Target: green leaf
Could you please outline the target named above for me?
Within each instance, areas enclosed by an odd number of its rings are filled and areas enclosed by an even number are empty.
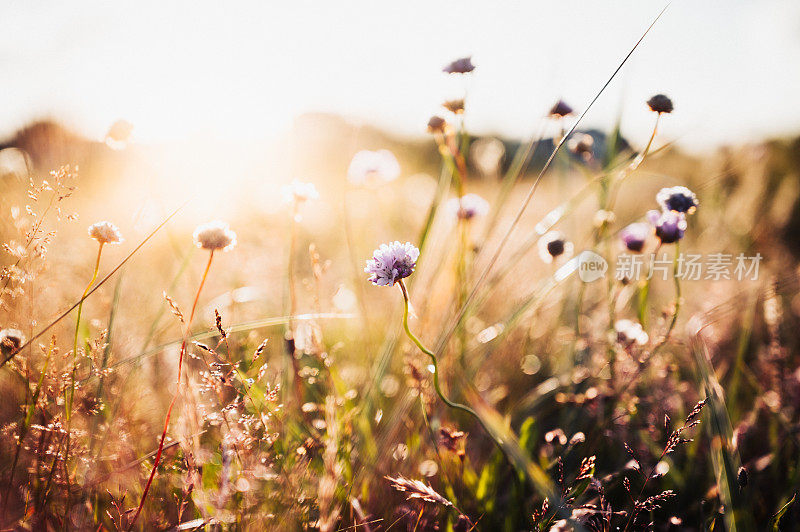
[[[770,521],[769,525],[770,529],[776,532],[779,531],[779,525],[781,519],[795,501],[796,493],[785,505],[781,507],[779,511],[774,515]]]

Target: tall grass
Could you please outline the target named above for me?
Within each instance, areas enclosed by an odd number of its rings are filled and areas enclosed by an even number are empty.
[[[546,127],[520,145],[495,180],[479,178],[464,120],[470,104],[450,101],[430,125],[428,146],[406,147],[403,169],[428,148],[440,157],[425,166],[427,178],[369,168],[346,184],[345,168],[329,167],[318,197],[303,182],[291,185],[288,205],[280,213],[242,211],[231,221],[239,235],[237,248],[223,255],[233,238],[220,223],[194,236],[209,253],[198,261],[185,225],[193,215],[178,208],[114,259],[102,244],[95,255],[66,210],[96,213],[90,179],[76,188],[74,171],[62,167],[44,181],[31,172],[30,183],[15,182],[0,201],[12,216],[0,227],[4,242],[0,345],[2,526],[9,529],[408,530],[790,530],[799,515],[794,503],[800,475],[798,343],[793,333],[800,320],[795,234],[800,170],[790,145],[779,143],[690,159],[658,131],[671,111],[655,109],[653,133],[622,143],[623,122],[589,144],[569,143],[592,106],[638,47],[639,40],[577,117],[562,103],[555,124],[562,132],[545,162],[529,170]],[[689,186],[700,201],[675,217],[687,225],[679,233],[656,220],[643,249],[625,248],[624,228],[658,207],[656,191],[676,185]],[[685,279],[680,253],[762,254],[761,272],[755,279]],[[389,289],[371,286],[362,265],[377,244],[397,240],[421,253],[387,265]],[[667,278],[635,279],[617,276],[614,265],[622,254],[671,253]],[[599,253],[610,265],[603,280],[583,279],[582,250]],[[474,65],[466,57],[446,67],[451,76],[469,76]],[[467,212],[467,194],[485,196],[491,208]],[[169,222],[172,244],[159,237]],[[661,205],[662,215],[681,210]]]

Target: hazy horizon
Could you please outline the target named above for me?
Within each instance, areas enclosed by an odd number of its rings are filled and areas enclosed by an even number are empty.
[[[0,23],[1,60],[11,74],[3,85],[6,106],[0,109],[0,135],[7,135],[32,120],[44,117],[54,118],[90,137],[101,137],[111,123],[122,117],[135,125],[134,139],[147,142],[197,138],[250,141],[273,138],[287,131],[295,117],[308,112],[327,112],[403,135],[422,134],[429,115],[439,112],[442,100],[467,94],[467,125],[474,133],[524,137],[538,130],[541,117],[558,97],[581,111],[665,3],[630,0],[603,5],[568,2],[484,6],[476,2],[413,3],[401,8],[355,1],[335,6],[304,2],[277,5],[247,4],[235,8],[206,3],[160,5],[154,2],[138,3],[135,8],[92,1],[68,6],[53,2],[11,3]],[[662,138],[693,150],[800,132],[800,108],[789,104],[800,89],[800,73],[795,67],[800,55],[800,5],[789,1],[756,2],[751,0],[673,3],[582,125],[608,130],[621,112],[624,135],[645,139],[653,119],[643,102],[657,91],[670,94],[677,109],[661,127]],[[478,69],[467,78],[445,76],[440,70],[449,60],[471,54]]]

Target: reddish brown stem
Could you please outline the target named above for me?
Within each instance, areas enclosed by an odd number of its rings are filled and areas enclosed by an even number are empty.
[[[189,318],[186,325],[180,350],[178,365],[178,370],[176,384],[176,389],[166,414],[164,426],[155,458],[153,467],[145,487],[138,507],[128,527],[128,531],[132,530],[135,523],[144,505],[151,485],[160,462],[168,429],[172,411],[180,392],[180,386],[182,375],[182,363],[186,350],[186,346],[199,299],[202,290],[209,272],[214,253],[212,249],[192,306]]]

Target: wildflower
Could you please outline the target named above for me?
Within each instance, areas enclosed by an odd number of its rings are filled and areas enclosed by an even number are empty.
[[[449,111],[455,114],[463,114],[465,107],[465,101],[462,97],[462,99],[457,99],[445,101],[442,106]]]
[[[427,127],[429,133],[443,133],[447,125],[446,121],[442,118],[438,116],[432,116],[428,122]]]
[[[475,217],[484,216],[488,213],[490,207],[488,202],[480,196],[476,194],[470,193],[458,198],[453,198],[448,201],[446,207],[448,212],[460,219],[466,220],[470,220]]]
[[[463,74],[471,72],[475,69],[475,65],[471,62],[471,56],[460,58],[453,61],[443,68],[443,72],[450,74]]]
[[[659,191],[656,197],[657,201],[664,211],[674,211],[680,213],[693,214],[699,204],[695,194],[689,188],[682,186],[676,186],[669,188],[664,188]]]
[[[646,215],[647,219],[655,228],[656,236],[660,239],[661,243],[666,244],[674,243],[683,238],[687,225],[684,214],[671,211],[666,211],[662,212],[651,210]]]
[[[485,137],[476,140],[470,144],[469,149],[470,158],[475,166],[479,169],[482,174],[489,176],[494,176],[499,172],[505,153],[505,146],[502,141],[495,138]]]
[[[620,238],[625,247],[630,251],[638,253],[642,251],[645,245],[647,239],[652,232],[652,227],[644,223],[634,223],[624,227],[620,233]]]
[[[604,228],[609,226],[616,221],[616,215],[611,211],[600,209],[595,214],[592,221],[594,226],[598,228]]]
[[[3,354],[10,353],[16,351],[25,343],[26,339],[25,335],[18,329],[9,329],[0,330],[0,349]]]
[[[737,474],[737,482],[741,490],[742,489],[747,486],[748,482],[748,472],[744,467],[740,467]]]
[[[641,324],[627,319],[622,319],[615,322],[614,327],[617,334],[617,340],[623,347],[631,347],[633,344],[644,345],[648,342],[649,338],[647,334],[643,329]]]
[[[573,113],[574,109],[562,100],[559,100],[551,109],[549,112],[549,116],[555,118],[562,118]]]
[[[575,154],[588,161],[594,156],[594,138],[588,134],[582,134],[577,138],[571,139],[568,144],[569,149]]]
[[[401,168],[396,158],[392,152],[385,149],[375,151],[363,150],[356,153],[353,157],[349,166],[347,175],[350,182],[357,185],[372,183],[389,182],[395,180],[401,174]]]
[[[289,184],[284,186],[282,190],[284,201],[287,203],[301,203],[310,200],[319,199],[319,194],[315,186],[313,183],[302,182],[294,180]]]
[[[647,104],[651,110],[660,114],[663,113],[671,113],[674,108],[673,104],[670,98],[663,94],[658,94],[648,99]]]
[[[127,142],[133,130],[134,126],[127,121],[122,119],[113,123],[110,127],[107,133],[107,138],[116,142]]]
[[[373,254],[373,258],[366,261],[365,273],[371,274],[369,281],[378,286],[391,286],[400,280],[409,276],[413,273],[419,256],[419,249],[409,242],[404,244],[397,241],[387,244],[382,244]]]
[[[236,233],[232,231],[227,223],[220,221],[212,221],[198,226],[194,231],[193,238],[197,246],[203,249],[213,251],[220,250],[227,251],[233,248],[237,244]]]
[[[123,241],[121,233],[115,225],[107,221],[102,221],[91,225],[88,229],[89,236],[97,241],[101,244],[117,244]]]
[[[565,238],[559,231],[550,231],[542,236],[538,242],[540,258],[546,263],[551,263],[556,259],[560,257],[567,257],[572,254],[573,244],[565,239]]]

